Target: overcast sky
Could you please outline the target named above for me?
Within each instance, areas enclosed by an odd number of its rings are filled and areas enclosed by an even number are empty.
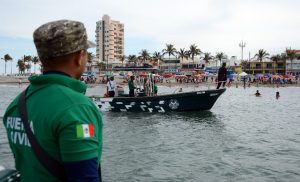
[[[252,58],[259,49],[264,49],[272,55],[281,53],[288,47],[295,49],[300,49],[300,38],[299,34],[300,26],[300,0],[294,0],[183,0],[88,0],[84,1],[74,0],[1,0],[0,21],[0,56],[2,57],[7,53],[13,57],[15,62],[23,55],[36,55],[35,49],[32,38],[32,33],[37,27],[46,22],[61,19],[69,19],[81,21],[85,24],[88,34],[90,40],[95,41],[95,35],[96,21],[100,20],[104,14],[108,14],[113,20],[121,21],[125,26],[125,55],[133,54],[137,54],[143,49],[147,49],[151,54],[155,51],[160,51],[164,48],[166,43],[174,45],[176,49],[183,48],[188,49],[191,44],[195,44],[200,48],[202,52],[210,52],[214,55],[217,52],[223,52],[230,57],[237,56],[240,60],[241,54],[241,50],[238,45],[242,40],[247,43],[244,52],[244,58],[248,57],[250,51]],[[4,73],[4,60],[0,61],[0,73]],[[10,70],[10,66],[6,69]]]

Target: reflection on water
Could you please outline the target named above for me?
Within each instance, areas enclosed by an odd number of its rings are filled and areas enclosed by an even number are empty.
[[[194,122],[207,122],[205,123],[217,122],[219,121],[214,114],[210,111],[195,111],[191,112],[181,112],[167,113],[167,115],[169,115],[181,120],[185,121]]]
[[[191,179],[196,180],[200,180],[202,175],[192,172],[198,170],[207,170],[205,165],[200,164],[208,160],[215,160],[215,152],[220,153],[219,148],[225,145],[224,140],[232,141],[224,130],[224,123],[217,119],[213,113],[209,111],[203,112],[194,112],[188,113],[180,112],[147,114],[141,113],[104,113],[103,117],[106,122],[105,124],[107,129],[104,135],[108,137],[106,143],[107,150],[109,154],[103,153],[109,157],[107,161],[103,161],[109,176],[114,176],[111,181],[128,181],[137,180],[146,181],[150,179],[161,181],[179,181]],[[123,166],[125,171],[119,170],[114,172],[115,166]],[[120,161],[127,164],[124,166],[120,164]],[[199,168],[201,165],[203,169]]]
[[[300,121],[300,99],[299,94],[300,88],[259,88],[262,97],[254,97],[257,87],[245,88],[229,88],[219,99],[210,111],[192,112],[146,113],[122,113],[103,112],[104,130],[104,143],[102,163],[104,181],[239,181],[300,181]],[[13,160],[8,147],[4,130],[1,122],[0,129],[0,163],[8,167],[13,166]],[[14,96],[22,90],[10,87],[4,89],[0,87],[0,93],[3,97],[0,112],[4,113],[4,109]],[[94,88],[87,92],[91,95],[95,95],[102,89]],[[280,91],[281,97],[277,100],[275,96],[276,91]]]

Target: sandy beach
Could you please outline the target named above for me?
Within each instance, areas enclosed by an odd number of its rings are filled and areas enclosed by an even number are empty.
[[[0,84],[14,84],[25,83],[29,83],[28,78],[27,76],[18,76],[20,77],[14,76],[0,76]]]

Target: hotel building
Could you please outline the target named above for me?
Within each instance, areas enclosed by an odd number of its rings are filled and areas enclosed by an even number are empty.
[[[96,22],[96,56],[101,62],[105,62],[107,64],[111,64],[114,62],[118,61],[120,57],[124,55],[124,24],[123,24],[118,21],[111,20],[111,19],[108,15],[104,15],[100,21]]]

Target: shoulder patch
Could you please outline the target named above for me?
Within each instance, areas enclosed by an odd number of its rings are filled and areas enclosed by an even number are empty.
[[[94,137],[94,125],[92,124],[77,124],[76,127],[76,132],[77,138],[87,138]]]

